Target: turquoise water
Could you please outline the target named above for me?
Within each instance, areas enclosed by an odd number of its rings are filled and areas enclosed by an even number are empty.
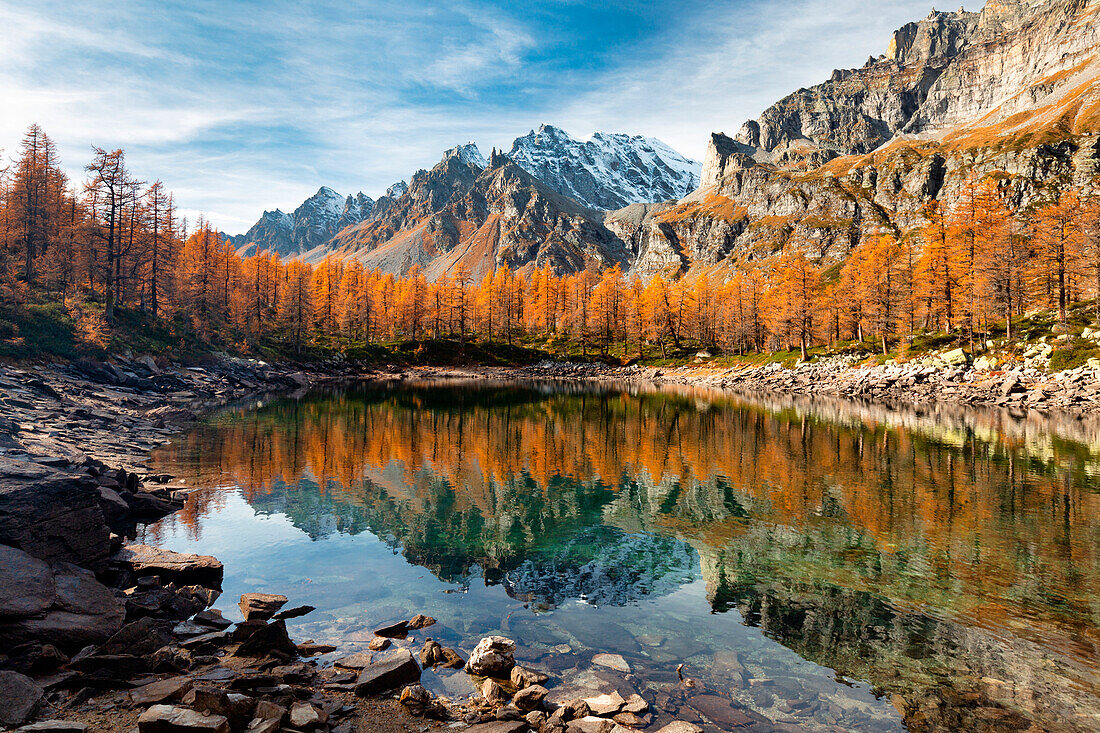
[[[1098,727],[1096,663],[1100,577],[1095,429],[1086,420],[1049,424],[995,412],[956,411],[943,414],[840,402],[757,401],[713,393],[525,384],[416,383],[323,392],[228,410],[156,453],[155,465],[198,488],[184,511],[146,529],[144,539],[180,551],[214,554],[226,564],[225,593],[217,605],[233,618],[242,591],[279,592],[319,610],[292,623],[295,637],[339,644],[343,653],[365,649],[374,627],[424,612],[440,622],[422,633],[466,651],[487,633],[516,639],[524,663],[551,673],[559,695],[604,691],[639,692],[655,706],[655,722],[688,718],[715,730],[843,730],[1022,729],[1089,730]],[[441,695],[470,695],[471,683],[462,671],[425,672],[425,684]]]

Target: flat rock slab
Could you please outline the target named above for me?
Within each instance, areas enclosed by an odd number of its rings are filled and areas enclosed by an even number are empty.
[[[70,653],[90,644],[100,644],[121,628],[125,612],[125,605],[88,570],[66,562],[57,562],[51,566],[54,596],[49,608],[36,616],[7,618],[0,622],[0,647],[30,641],[47,642]]]
[[[567,733],[610,733],[616,726],[615,721],[604,718],[593,716],[586,716],[586,717],[573,720],[568,723],[566,729]]]
[[[212,588],[220,588],[223,579],[224,569],[222,563],[212,556],[208,556],[176,552],[146,545],[131,544],[125,546],[111,558],[111,562],[131,570],[138,576],[158,575],[165,582],[171,581],[179,585],[199,585]]]
[[[362,670],[370,665],[375,655],[373,654],[360,652],[340,658],[334,661],[334,665],[341,668],[355,670]]]
[[[53,604],[56,593],[52,571],[47,563],[16,548],[0,545],[0,617],[23,616],[32,616],[43,612]]]
[[[110,551],[110,532],[100,506],[98,484],[88,474],[63,472],[31,461],[0,457],[0,544],[18,547],[32,556],[48,562],[70,562],[97,572],[105,569]]]
[[[742,711],[734,707],[730,700],[715,695],[701,694],[690,698],[687,702],[688,706],[701,713],[715,724],[725,729],[749,725],[754,722],[753,718]]]
[[[0,724],[7,726],[18,726],[25,722],[34,710],[43,696],[44,691],[28,677],[13,671],[4,670],[0,672]]]
[[[609,694],[605,694],[583,699],[588,706],[592,713],[597,716],[611,716],[621,711],[627,701],[616,691]]]
[[[400,649],[375,661],[362,670],[355,686],[355,693],[360,696],[375,694],[391,690],[406,684],[410,684],[420,681],[421,671],[410,650],[406,649]]]
[[[155,682],[145,685],[130,692],[131,702],[136,705],[145,706],[170,700],[179,699],[192,688],[192,680],[186,677],[178,676]]]
[[[399,638],[403,637],[407,634],[409,629],[406,621],[401,621],[396,623],[380,627],[374,630],[374,634],[379,637],[394,638]]]
[[[185,708],[166,705],[153,705],[138,718],[138,729],[140,733],[230,733],[231,729],[228,720],[224,716],[216,715],[205,716],[201,713]]]
[[[631,669],[629,665],[621,655],[605,653],[600,653],[593,656],[592,662],[597,665],[625,673],[629,673]]]

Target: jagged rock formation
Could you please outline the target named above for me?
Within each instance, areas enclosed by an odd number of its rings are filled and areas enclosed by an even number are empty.
[[[598,214],[549,189],[504,155],[495,151],[487,162],[473,145],[452,148],[432,170],[416,172],[405,191],[369,220],[341,232],[327,248],[360,260],[368,268],[401,275],[418,266],[431,280],[463,269],[476,279],[504,264],[517,271],[548,265],[557,273],[577,271],[589,266],[602,267],[626,264],[626,251],[621,242],[602,225]]]
[[[826,262],[842,260],[864,237],[889,230],[899,234],[923,223],[923,207],[934,198],[950,206],[973,180],[996,171],[1006,174],[1002,184],[1019,206],[1048,197],[1061,186],[1093,187],[1100,157],[1100,63],[1095,52],[1100,38],[1100,4],[1093,0],[990,0],[980,12],[936,12],[895,32],[886,54],[855,70],[836,71],[828,82],[791,94],[742,127],[735,138],[713,134],[704,163],[701,188],[670,208],[651,210],[639,219],[636,210],[609,214],[609,227],[632,245],[634,272],[643,275],[719,264],[729,269],[743,260],[768,257],[789,243]]]
[[[576,140],[560,129],[549,125],[541,125],[537,131],[532,131],[514,141],[509,157],[522,168],[560,194],[567,196],[590,208],[601,210],[615,210],[631,204],[657,202],[678,199],[698,187],[701,167],[699,163],[683,156],[664,143],[655,139],[616,133],[596,133],[587,141]]]
[[[367,211],[366,201],[338,203],[325,188],[292,215],[269,211],[244,239],[277,251],[315,260],[334,250],[398,275],[417,265],[432,279],[464,267],[477,277],[504,263],[517,270],[548,264],[558,273],[619,264],[641,277],[704,271],[722,278],[746,261],[767,258],[790,245],[827,264],[841,262],[864,238],[890,232],[900,235],[922,224],[927,203],[935,199],[949,207],[976,181],[995,172],[1014,205],[1023,207],[1054,197],[1062,187],[1095,188],[1100,160],[1100,0],[989,0],[980,12],[936,12],[895,32],[885,53],[858,69],[835,71],[827,82],[788,95],[731,136],[713,133],[698,179],[695,164],[656,140],[598,133],[583,143],[548,125],[516,140],[510,155],[485,160],[472,143],[451,149],[438,166],[392,188]]]
[[[231,238],[240,253],[245,256],[265,250],[285,256],[293,257],[327,243],[340,229],[357,224],[370,216],[375,208],[375,201],[361,192],[353,196],[342,197],[332,189],[322,186],[314,195],[307,199],[290,215],[278,209],[264,212],[259,221],[244,234]]]

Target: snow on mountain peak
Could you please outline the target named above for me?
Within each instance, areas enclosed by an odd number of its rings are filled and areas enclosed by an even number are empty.
[[[460,162],[466,163],[482,169],[488,167],[488,163],[480,151],[476,144],[471,141],[457,146],[446,151],[444,157],[445,159],[453,157],[457,158]]]
[[[596,132],[586,141],[576,140],[560,128],[545,124],[515,140],[509,157],[526,170],[563,195],[571,197],[590,208],[608,210],[621,208],[632,203],[647,203],[681,198],[699,186],[701,164],[685,157],[666,144],[656,139],[617,133]]]

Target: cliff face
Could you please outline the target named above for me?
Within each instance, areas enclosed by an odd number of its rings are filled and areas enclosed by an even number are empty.
[[[742,261],[771,256],[789,242],[824,261],[839,261],[864,238],[884,231],[903,232],[922,223],[921,210],[933,198],[950,206],[970,180],[996,171],[1005,173],[1003,185],[1018,206],[1040,200],[1062,187],[1092,188],[1100,161],[1100,59],[1100,3],[1096,0],[990,0],[980,13],[936,12],[895,32],[886,53],[857,70],[836,71],[828,82],[791,94],[742,127],[734,138],[714,133],[704,160],[701,188],[670,209],[650,212],[640,219],[625,210],[607,215],[610,228],[637,248],[633,271],[642,275],[716,265],[728,267]]]
[[[464,270],[476,280],[504,264],[514,270],[527,271],[547,265],[558,274],[625,264],[628,260],[624,244],[602,225],[598,214],[551,190],[503,155],[495,152],[484,169],[450,153],[431,170],[416,173],[405,192],[387,202],[381,215],[341,232],[332,242],[340,254],[357,258],[368,268],[401,275],[417,265],[430,280]]]

